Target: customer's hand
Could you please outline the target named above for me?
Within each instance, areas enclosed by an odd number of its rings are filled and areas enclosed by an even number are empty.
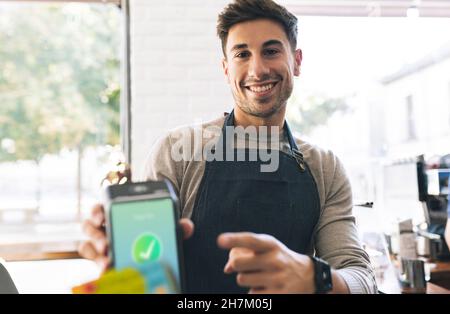
[[[243,232],[241,233],[229,233],[220,235],[218,239],[218,245],[222,248],[230,250],[229,259],[223,271],[228,274],[233,273],[237,273],[237,282],[240,286],[250,288],[249,293],[314,293],[315,289],[313,277],[313,264],[309,257],[292,251],[279,241],[270,235]]]
[[[108,247],[109,245],[105,230],[105,213],[103,205],[97,204],[92,208],[91,217],[83,222],[83,231],[89,239],[85,242],[81,243],[78,250],[80,255],[85,258],[95,261],[101,268],[102,272],[108,269],[111,264],[111,260],[108,254]],[[179,223],[183,231],[184,239],[191,237],[194,231],[194,226],[191,220],[184,218],[179,221]]]

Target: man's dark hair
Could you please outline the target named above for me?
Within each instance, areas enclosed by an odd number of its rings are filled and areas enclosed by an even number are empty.
[[[222,49],[225,57],[226,55],[226,46],[229,30],[233,25],[244,22],[263,18],[272,20],[281,24],[286,34],[292,49],[295,50],[297,43],[297,18],[284,7],[279,5],[271,0],[236,0],[230,4],[219,14],[217,28],[217,34],[222,43]]]

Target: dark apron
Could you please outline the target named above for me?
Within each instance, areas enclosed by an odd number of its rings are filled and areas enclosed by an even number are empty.
[[[217,237],[223,232],[252,232],[272,235],[292,250],[299,253],[306,253],[311,242],[312,233],[320,215],[320,203],[316,185],[310,171],[297,147],[286,121],[284,127],[290,146],[290,154],[280,151],[278,171],[272,172],[260,172],[260,166],[265,163],[259,160],[255,161],[236,161],[236,154],[243,153],[249,156],[249,149],[234,149],[235,161],[206,161],[205,170],[197,195],[191,218],[195,226],[194,236],[185,242],[184,251],[186,271],[186,287],[188,293],[246,293],[249,289],[238,286],[236,282],[236,274],[227,275],[222,272],[228,259],[229,251],[217,247]],[[231,148],[226,148],[225,127],[234,125],[234,114],[232,111],[225,119],[221,137],[217,143],[223,143],[225,151]]]

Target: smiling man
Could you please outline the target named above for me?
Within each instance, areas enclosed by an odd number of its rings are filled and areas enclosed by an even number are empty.
[[[276,21],[265,19],[259,19],[247,21],[232,25],[227,25],[225,13],[221,17],[224,24],[219,24],[218,34],[222,40],[224,53],[223,67],[232,91],[235,102],[235,115],[236,125],[251,126],[283,126],[286,104],[293,90],[293,76],[299,76],[302,57],[301,50],[293,48],[282,26]]]
[[[153,147],[147,166],[145,178],[154,180],[169,179],[175,187],[181,202],[182,225],[187,239],[184,244],[188,293],[375,293],[376,285],[368,256],[359,243],[352,210],[352,198],[350,185],[341,162],[332,152],[321,149],[293,136],[285,119],[286,106],[293,89],[293,78],[300,75],[302,52],[297,47],[297,18],[281,6],[270,0],[237,0],[225,8],[219,16],[217,30],[223,49],[223,70],[234,98],[234,109],[223,117],[199,126],[185,127],[171,131]],[[99,205],[94,208],[93,217],[85,223],[84,229],[91,239],[80,247],[81,254],[107,266],[106,250],[107,244],[101,225],[104,221],[103,207]],[[278,157],[277,169],[262,171],[264,149]],[[201,136],[200,144],[192,142],[198,130]],[[181,151],[182,158],[174,157]]]

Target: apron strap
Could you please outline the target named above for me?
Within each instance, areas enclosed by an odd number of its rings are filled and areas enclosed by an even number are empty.
[[[290,155],[296,160],[301,172],[303,172],[306,170],[306,166],[303,155],[299,149],[296,143],[286,120],[285,119],[284,126],[284,130],[286,133],[287,137],[290,147]],[[222,132],[218,142],[220,144],[222,140],[223,150],[222,152],[227,152],[227,148],[233,143],[226,137],[227,132],[226,131],[227,127],[234,127],[234,108],[226,117],[222,128]]]
[[[303,158],[303,155],[298,148],[298,147],[294,139],[290,129],[286,120],[285,120],[283,129],[286,133],[287,137],[290,147],[291,152],[295,155],[302,156]],[[230,127],[234,126],[234,109],[227,115],[226,115],[222,130],[221,136],[225,138],[225,141],[223,141],[224,146],[224,150],[226,148],[225,143],[226,145],[226,127]],[[220,143],[220,138],[219,141]]]

